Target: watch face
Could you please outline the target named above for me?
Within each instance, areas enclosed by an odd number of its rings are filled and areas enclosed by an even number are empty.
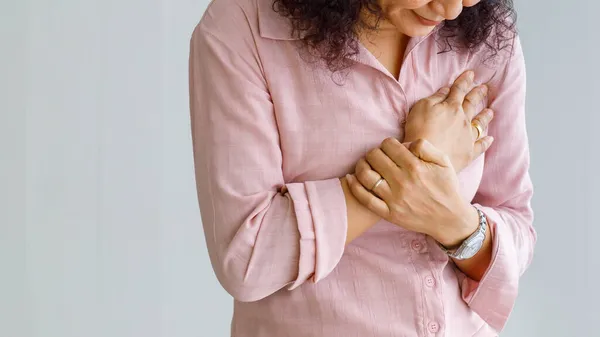
[[[471,238],[464,244],[460,253],[460,259],[468,259],[474,256],[481,248],[483,244],[485,237],[486,236],[481,233],[479,233],[479,234]]]

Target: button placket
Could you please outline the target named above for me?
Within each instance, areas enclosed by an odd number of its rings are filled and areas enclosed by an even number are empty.
[[[428,237],[423,235],[416,235],[405,242],[410,250],[417,268],[418,279],[420,283],[420,287],[423,293],[425,304],[423,313],[425,318],[424,331],[428,336],[432,336],[445,333],[442,325],[444,321],[443,312],[443,305],[440,293],[437,288],[440,281],[439,274],[437,269],[440,265],[432,254],[436,253],[436,245],[432,245]]]

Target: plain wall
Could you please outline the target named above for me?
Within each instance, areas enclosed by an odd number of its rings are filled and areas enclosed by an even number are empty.
[[[228,337],[232,301],[217,283],[207,257],[195,192],[189,124],[187,66],[189,37],[207,4],[207,0],[89,0],[30,1],[2,0],[0,27],[0,110],[0,337],[192,337]],[[600,13],[599,1],[523,0],[518,2],[520,28],[528,69],[528,124],[532,153],[532,175],[536,188],[534,203],[539,240],[534,263],[522,280],[519,301],[503,336],[522,337],[600,337],[600,280],[599,227],[600,154],[594,128],[600,123],[599,98],[598,36],[594,21]]]

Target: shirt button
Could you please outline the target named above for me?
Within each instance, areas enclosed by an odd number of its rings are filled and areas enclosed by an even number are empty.
[[[435,322],[431,322],[428,324],[428,328],[429,332],[434,333],[438,332],[439,330],[439,324]]]
[[[427,276],[425,279],[425,283],[428,287],[432,288],[434,287],[436,283],[434,278],[431,276]]]
[[[413,240],[411,243],[411,247],[414,251],[419,252],[422,250],[423,246],[423,245],[420,241],[416,240]]]

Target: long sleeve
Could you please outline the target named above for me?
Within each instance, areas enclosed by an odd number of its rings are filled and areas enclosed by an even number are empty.
[[[499,332],[504,328],[517,296],[519,279],[531,262],[536,240],[536,232],[532,226],[533,214],[530,203],[533,192],[532,183],[528,172],[530,159],[525,117],[525,99],[526,79],[524,58],[520,41],[516,38],[512,54],[499,80],[491,86],[490,108],[495,112],[495,117],[489,127],[488,134],[494,136],[495,141],[486,154],[482,181],[473,202],[485,213],[491,226],[493,249],[491,265],[479,283],[458,272],[462,280],[462,292],[463,298],[473,310],[479,314],[492,328]]]
[[[222,286],[238,301],[255,301],[268,296],[283,288],[294,289],[307,280],[318,282],[331,272],[343,254],[347,229],[346,208],[344,195],[338,178],[316,181],[286,183],[282,170],[283,161],[276,118],[252,32],[241,10],[229,7],[227,21],[211,16],[210,8],[192,36],[190,56],[190,105],[197,191],[207,245],[214,270]],[[206,29],[211,25],[219,25],[218,29]]]

